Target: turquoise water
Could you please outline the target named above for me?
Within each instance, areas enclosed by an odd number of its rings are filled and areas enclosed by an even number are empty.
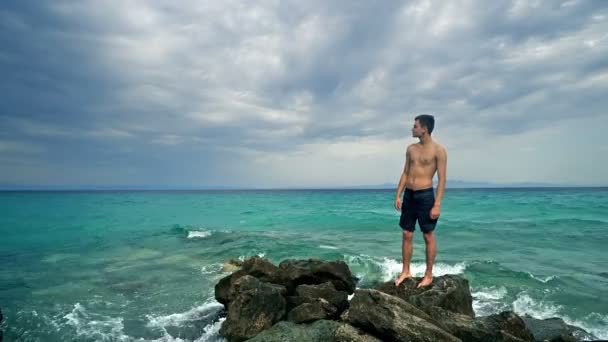
[[[393,208],[394,190],[287,191],[113,192],[0,192],[0,304],[6,320],[1,325],[7,341],[127,341],[146,340],[169,341],[215,341],[222,321],[219,314],[221,306],[213,300],[213,285],[224,275],[221,264],[230,259],[260,255],[276,263],[287,258],[317,258],[345,261],[360,280],[359,287],[394,278],[400,270],[401,229],[398,225],[399,213]],[[608,243],[608,188],[569,188],[565,189],[447,189],[442,204],[442,214],[436,229],[438,247],[435,274],[460,273],[470,280],[477,316],[510,309],[542,318],[557,316],[586,329],[601,338],[608,338],[608,254],[603,251]],[[418,277],[424,272],[424,242],[417,226],[412,267]]]

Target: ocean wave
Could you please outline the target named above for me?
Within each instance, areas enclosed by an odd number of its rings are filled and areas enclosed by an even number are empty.
[[[471,293],[473,300],[473,308],[476,315],[484,316],[510,309],[510,305],[505,302],[504,299],[507,294],[507,289],[503,286],[499,287],[489,287],[477,289]]]
[[[325,245],[320,245],[317,247],[324,249],[330,249],[335,250],[339,249],[339,248],[335,246]]]
[[[374,257],[364,254],[359,255],[343,255],[344,259],[351,269],[360,280],[369,281],[375,281],[380,280],[385,282],[393,279],[401,273],[403,264],[397,260],[385,257]],[[455,264],[435,263],[433,269],[434,276],[439,276],[449,274],[463,274],[467,266],[467,262],[460,262]],[[422,262],[414,262],[410,264],[410,270],[413,276],[419,277],[423,276],[426,270],[426,263]]]
[[[212,235],[212,233],[211,231],[203,230],[204,231],[198,230],[190,230],[192,231],[188,231],[187,239],[200,238],[206,238]]]
[[[533,279],[546,284],[547,283],[553,280],[557,279],[557,276],[553,275],[545,277],[544,278],[536,276],[533,274],[529,272],[526,273]]]
[[[252,256],[242,255],[238,257],[239,260],[243,262],[247,259],[248,259]],[[265,258],[266,254],[266,252],[261,252],[256,254],[254,254],[261,258]]]
[[[564,309],[563,306],[548,301],[538,300],[534,299],[524,291],[518,294],[516,299],[512,304],[512,308],[517,314],[524,315],[526,314],[538,319],[544,319],[558,317],[562,319],[568,324],[579,327],[598,338],[603,339],[608,339],[608,315],[602,315],[598,313],[592,313],[581,319],[573,319],[563,313]],[[588,336],[581,336],[583,340],[591,337]]]
[[[72,311],[64,316],[65,324],[74,328],[78,336],[104,341],[131,341],[132,339],[124,333],[123,317],[110,317],[99,314],[88,312],[84,306],[79,303],[75,303]]]
[[[181,313],[177,313],[166,315],[146,315],[146,317],[149,321],[146,326],[152,328],[160,329],[166,332],[166,327],[170,326],[181,327],[189,323],[196,322],[203,320],[211,320],[223,309],[223,305],[214,299],[209,299],[204,303],[189,310]]]

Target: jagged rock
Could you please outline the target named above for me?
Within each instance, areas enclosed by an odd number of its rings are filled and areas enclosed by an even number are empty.
[[[340,324],[336,329],[333,341],[336,342],[383,342],[374,336],[368,334],[359,329],[348,324]]]
[[[270,329],[263,331],[253,338],[247,341],[250,342],[293,342],[291,341],[306,342],[333,341],[336,329],[340,326],[340,323],[329,320],[319,320],[309,324],[298,324],[287,321],[282,321],[276,324]]]
[[[269,328],[284,317],[286,304],[283,294],[287,291],[280,286],[265,283],[250,275],[244,275],[235,281],[232,288],[235,292],[233,300],[228,305],[227,316],[220,330],[220,334],[224,336],[229,342],[236,341],[243,341],[256,335],[262,331]]]
[[[331,304],[323,298],[318,298],[311,301],[300,305],[295,308],[288,313],[288,320],[297,323],[305,323],[329,318],[334,317],[337,311],[336,307]]]
[[[297,286],[303,284],[319,284],[331,281],[338,291],[344,291],[349,294],[354,292],[355,286],[355,281],[347,264],[342,261],[322,261],[317,259],[299,260],[288,259],[283,261],[279,265],[279,273],[281,277],[281,283],[287,287],[289,294],[293,294]]]
[[[461,341],[459,339],[432,323],[433,319],[425,313],[400,298],[372,289],[357,289],[351,301],[347,317],[347,322],[387,341]]]
[[[534,338],[532,334],[521,317],[511,311],[505,311],[498,314],[477,318],[476,322],[482,326],[487,330],[491,332],[495,332],[497,338],[493,341],[534,341]]]
[[[495,335],[478,325],[472,317],[463,314],[452,312],[436,306],[431,307],[427,308],[428,314],[436,320],[441,322],[448,332],[464,341],[491,341],[491,339],[486,339]]]
[[[345,310],[349,306],[348,293],[343,291],[337,291],[332,282],[329,281],[324,283],[315,285],[302,284],[296,287],[296,294],[306,302],[311,302],[318,298],[323,298],[337,308],[338,314]]]
[[[567,324],[560,318],[537,319],[529,315],[525,315],[521,317],[534,337],[535,341],[566,342],[584,340],[594,340],[598,338],[580,328]]]
[[[223,264],[222,269],[223,272],[234,272],[239,270],[240,269],[241,269],[243,262],[237,259],[230,259],[229,261]]]
[[[241,269],[221,279],[215,286],[215,297],[217,301],[225,305],[226,305],[233,299],[230,296],[230,290],[234,282],[245,275],[250,275],[255,277],[262,281],[272,283],[279,283],[278,268],[273,264],[267,260],[256,256],[254,256],[242,263]]]
[[[345,323],[341,323],[329,320],[319,320],[312,323],[304,324],[297,324],[287,321],[282,321],[276,324],[270,329],[264,331],[247,342],[291,342],[295,341],[302,342],[317,342],[322,341],[345,342],[381,342],[381,340],[358,329]]]
[[[474,319],[466,315],[453,312],[435,306],[427,309],[427,312],[436,320],[441,322],[448,332],[464,341],[477,342],[506,341],[518,342],[525,341],[530,341],[531,336],[521,320],[517,315],[511,312],[504,312],[500,314],[483,317],[479,317]]]
[[[470,291],[468,280],[457,275],[443,275],[445,276],[435,277],[431,285],[421,288],[415,288],[422,278],[412,278],[406,279],[399,287],[395,287],[393,280],[380,285],[377,289],[383,292],[400,298],[408,302],[425,311],[433,306],[437,306],[449,311],[464,314],[474,318],[474,313],[472,305],[472,297]]]

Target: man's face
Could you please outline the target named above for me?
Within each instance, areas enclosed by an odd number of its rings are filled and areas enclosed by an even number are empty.
[[[419,121],[417,120],[415,120],[414,125],[412,129],[412,137],[418,137],[422,136],[426,129],[422,127]]]

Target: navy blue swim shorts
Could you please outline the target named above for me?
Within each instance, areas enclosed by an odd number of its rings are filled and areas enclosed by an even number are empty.
[[[431,232],[435,229],[438,219],[430,219],[430,211],[434,205],[435,197],[434,192],[432,187],[424,189],[414,190],[406,188],[404,192],[403,196],[399,226],[404,230],[412,232],[415,230],[415,224],[417,220],[421,231],[425,233]]]

